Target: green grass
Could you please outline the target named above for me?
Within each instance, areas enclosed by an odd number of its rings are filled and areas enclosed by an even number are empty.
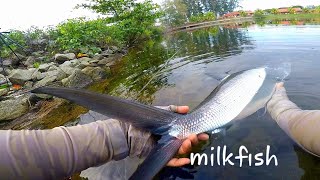
[[[312,19],[318,19],[320,18],[320,14],[313,14],[309,13],[311,14],[285,14],[271,15],[267,15],[265,16],[266,20],[295,20]]]

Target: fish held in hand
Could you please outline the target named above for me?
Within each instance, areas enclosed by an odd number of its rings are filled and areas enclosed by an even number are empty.
[[[130,179],[152,179],[167,163],[176,153],[185,138],[192,134],[196,134],[214,130],[223,127],[234,120],[243,118],[255,112],[266,104],[271,97],[275,88],[276,82],[283,79],[288,75],[287,71],[277,68],[262,67],[260,68],[252,69],[235,73],[226,77],[222,81],[206,99],[194,110],[190,114],[184,115],[177,114],[149,106],[119,98],[78,89],[47,87],[43,87],[33,90],[34,93],[42,93],[64,98],[87,108],[108,116],[122,121],[131,123],[135,126],[148,130],[153,134],[162,135],[161,139],[142,164],[137,169]]]

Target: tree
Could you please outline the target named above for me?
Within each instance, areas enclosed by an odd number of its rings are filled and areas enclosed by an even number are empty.
[[[302,11],[303,9],[303,13],[310,13],[311,11],[311,10],[307,8],[303,8]]]
[[[320,6],[319,6],[315,7],[315,8],[313,12],[316,13],[320,14]]]
[[[263,10],[259,9],[257,9],[254,13],[254,17],[262,17],[265,13]]]
[[[181,25],[187,22],[187,7],[183,1],[184,0],[167,0],[163,3],[162,8],[162,9],[165,13],[164,16],[162,20],[164,24],[171,27]]]
[[[295,14],[295,9],[292,7],[288,8],[289,15],[290,14]]]
[[[128,44],[135,42],[139,37],[144,36],[150,36],[152,33],[152,27],[154,26],[156,19],[160,17],[162,14],[159,10],[160,6],[154,3],[150,0],[148,0],[141,2],[137,2],[134,0],[88,0],[91,2],[88,4],[81,4],[76,7],[81,7],[92,10],[98,13],[111,16],[107,20],[111,23],[117,23],[117,26],[121,27],[121,33],[123,33],[123,36],[127,37]]]
[[[278,14],[278,9],[274,8],[271,9],[271,14],[275,14],[273,15]]]
[[[91,1],[89,4],[85,4],[77,5],[78,8],[81,7],[88,9],[90,9],[98,13],[105,14],[109,15],[116,18],[120,17],[125,13],[131,10],[131,6],[132,8],[135,4],[134,0],[89,0]]]
[[[241,10],[239,12],[241,17],[246,17],[247,15],[247,13],[245,11]]]

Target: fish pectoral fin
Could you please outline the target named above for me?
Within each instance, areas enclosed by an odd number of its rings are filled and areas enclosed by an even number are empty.
[[[94,111],[115,119],[126,122],[128,122],[137,127],[145,129],[149,131],[154,134],[160,134],[164,133],[167,129],[169,124],[180,115],[169,111],[164,110],[151,106],[146,105],[120,98],[88,91],[87,90],[79,89],[56,87],[42,87],[32,90],[32,93],[36,93],[47,94],[63,98]]]
[[[148,156],[129,179],[132,180],[149,180],[153,178],[168,162],[175,155],[179,148],[182,144],[183,140],[172,137],[168,135],[166,136],[165,136],[159,140],[160,143],[150,152]],[[166,140],[169,139],[169,141]]]

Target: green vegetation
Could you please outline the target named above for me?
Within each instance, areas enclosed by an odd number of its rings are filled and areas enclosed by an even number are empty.
[[[40,67],[40,63],[39,62],[35,62],[33,65],[34,68],[39,68]]]
[[[239,11],[241,17],[247,17],[247,13],[245,11],[241,10],[242,11]]]
[[[320,6],[314,7],[307,7],[303,8],[302,6],[293,6],[286,9],[288,10],[287,13],[282,13],[284,14],[279,13],[279,10],[275,8],[271,9],[261,10],[257,10],[254,12],[254,16],[259,24],[263,24],[262,20],[263,21],[268,20],[296,20],[294,21],[302,20],[319,19],[320,17]],[[296,11],[294,8],[298,8],[302,9],[302,12],[298,13]]]
[[[162,9],[165,13],[163,18],[161,20],[164,25],[170,27],[177,27],[189,22],[202,22],[202,19],[209,18],[209,20],[213,20],[218,15],[222,16],[227,13],[232,11],[239,6],[240,0],[213,0],[215,1],[209,0],[198,1],[190,0],[165,0],[162,5]],[[208,17],[204,17],[206,13],[210,13]]]
[[[213,12],[207,12],[207,13],[196,15],[198,16],[191,16],[190,18],[190,22],[197,22],[212,21],[216,19],[216,18]]]
[[[77,5],[79,9],[81,7],[90,9],[96,12],[108,16],[105,18],[101,18],[94,20],[89,20],[82,18],[71,19],[61,23],[57,27],[45,29],[32,28],[26,32],[18,31],[12,31],[8,36],[19,43],[31,52],[42,51],[47,52],[48,56],[52,56],[55,53],[65,51],[65,50],[77,53],[86,53],[90,55],[97,53],[111,45],[115,45],[119,47],[125,47],[132,46],[138,42],[161,34],[161,29],[154,26],[156,19],[162,15],[158,5],[149,0],[142,2],[136,2],[133,0],[106,0],[102,1],[98,0],[90,0],[90,4]],[[3,58],[12,55],[9,49],[3,46],[2,53]],[[13,43],[12,45],[13,50],[23,53],[24,51],[18,49]]]
[[[284,20],[282,19],[289,20],[295,20],[312,19],[316,19],[320,18],[320,14],[280,14],[276,15],[266,15],[265,18],[267,20]]]
[[[256,18],[260,18],[264,16],[265,13],[266,12],[260,9],[257,9],[254,13],[254,17]]]

